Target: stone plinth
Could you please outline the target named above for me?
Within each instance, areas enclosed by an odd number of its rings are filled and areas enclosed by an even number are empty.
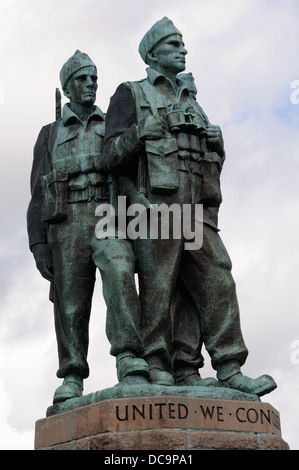
[[[140,396],[115,397],[98,400],[100,396],[95,394],[79,399],[75,399],[49,408],[47,417],[36,422],[35,449],[74,450],[161,450],[178,451],[212,449],[247,450],[271,450],[288,449],[288,445],[282,440],[279,412],[268,403],[261,402],[258,398],[242,394],[237,399],[209,398],[197,396],[200,387],[188,387],[188,389],[179,387],[157,387],[155,391],[161,393],[149,394],[154,391],[151,386]],[[111,390],[114,395],[123,394],[119,388],[115,387]],[[132,387],[126,395],[132,395],[137,389]],[[207,393],[206,388],[201,394]],[[175,389],[175,394],[169,393]],[[231,393],[226,391],[226,397]],[[247,399],[253,397],[253,401]]]

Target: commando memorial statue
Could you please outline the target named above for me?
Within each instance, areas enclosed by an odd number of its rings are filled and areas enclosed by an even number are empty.
[[[134,352],[134,357],[142,351],[139,301],[134,280],[135,258],[131,244],[125,240],[112,239],[98,240],[95,236],[95,228],[98,218],[95,214],[98,204],[109,201],[107,177],[98,166],[104,137],[105,115],[95,104],[97,85],[97,69],[87,54],[77,51],[63,66],[60,73],[61,86],[69,102],[63,108],[62,117],[53,123],[43,127],[35,144],[31,181],[32,196],[27,213],[29,244],[38,268],[44,278],[51,282],[50,297],[54,304],[54,312],[59,361],[58,377],[64,379],[63,384],[55,391],[53,404],[83,395],[83,380],[90,374],[87,361],[88,341],[88,331],[96,268],[101,270],[104,297],[107,305],[107,335],[111,343],[111,354],[117,356],[118,363],[123,358],[122,367],[118,367],[119,380],[123,379],[122,374],[133,372],[138,368],[143,374],[148,373],[148,366],[145,360],[136,358],[124,367],[128,350]]]
[[[254,379],[244,375],[241,370],[248,354],[240,326],[240,315],[230,257],[219,235],[218,213],[221,202],[220,176],[225,157],[221,128],[211,123],[196,99],[196,87],[192,73],[185,73],[187,52],[182,35],[170,19],[164,17],[153,25],[140,42],[139,54],[147,66],[145,79],[120,84],[111,99],[106,117],[95,104],[97,84],[97,67],[86,54],[78,51],[65,63],[60,72],[61,86],[69,101],[56,121],[42,128],[35,146],[31,180],[32,195],[27,214],[30,247],[38,269],[51,284],[50,297],[53,302],[59,361],[58,377],[64,379],[54,394],[54,403],[82,396],[83,382],[89,375],[87,358],[89,322],[96,270],[100,269],[104,298],[107,306],[106,333],[111,346],[110,352],[116,359],[118,382],[129,387],[149,384],[163,386],[224,387],[259,396],[269,393],[276,388],[276,382],[267,374]],[[217,377],[202,378],[199,371],[203,366],[202,348],[204,344]],[[135,281],[135,272],[138,277],[138,290]]]

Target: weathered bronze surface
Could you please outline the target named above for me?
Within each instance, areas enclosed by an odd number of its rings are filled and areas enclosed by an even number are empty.
[[[139,81],[121,83],[112,98],[106,116],[94,105],[97,85],[97,69],[88,56],[77,51],[62,68],[60,76],[63,91],[70,101],[63,109],[61,118],[41,130],[35,148],[31,181],[32,197],[28,211],[28,227],[30,246],[41,274],[51,282],[59,358],[58,377],[64,378],[64,383],[55,391],[54,403],[81,396],[84,378],[88,377],[88,328],[96,267],[100,269],[107,308],[106,333],[111,345],[111,354],[116,357],[118,379],[121,385],[129,387],[152,386],[210,387],[212,395],[214,387],[261,396],[277,387],[273,379],[266,375],[253,379],[242,374],[241,369],[248,355],[240,327],[240,317],[235,285],[231,272],[231,261],[219,235],[218,212],[221,202],[220,175],[225,158],[223,138],[220,127],[212,124],[196,100],[196,87],[191,73],[185,73],[187,51],[181,33],[168,18],[164,17],[146,33],[139,46],[140,55],[147,65],[147,78]],[[170,223],[168,236],[152,236],[149,222],[153,208],[190,208],[190,229],[197,244],[196,230],[202,229],[200,243],[187,248],[184,222],[177,237],[175,216]],[[143,228],[142,237],[130,236],[129,228],[133,213],[124,219],[118,203],[125,195],[127,207],[137,204],[144,209],[139,221]],[[95,230],[104,203],[113,208],[114,232]],[[218,378],[202,378],[198,370],[203,367],[202,347],[204,343]],[[134,277],[136,271],[139,279],[139,294],[136,289]]]
[[[117,356],[129,350],[137,354],[141,353],[141,341],[140,308],[134,279],[135,259],[131,244],[125,240],[108,239],[98,241],[95,236],[95,228],[98,218],[95,214],[96,208],[99,204],[109,201],[109,187],[106,175],[98,169],[98,159],[100,155],[104,136],[105,116],[101,110],[94,105],[97,87],[97,69],[87,55],[77,51],[62,68],[60,75],[62,88],[70,102],[64,106],[61,118],[42,128],[35,146],[31,182],[32,197],[28,209],[28,230],[30,247],[35,259],[37,267],[43,276],[51,282],[50,297],[54,304],[54,311],[59,360],[58,377],[64,378],[64,382],[55,392],[54,403],[82,395],[83,381],[90,374],[87,361],[88,341],[88,329],[95,278],[96,267],[100,268],[103,284],[103,292],[107,306],[107,333],[111,341],[111,354]],[[148,364],[141,358],[138,363],[142,373],[148,375]]]

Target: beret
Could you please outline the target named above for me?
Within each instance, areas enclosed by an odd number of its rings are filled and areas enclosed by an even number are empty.
[[[176,28],[171,20],[165,17],[155,23],[151,28],[144,36],[141,41],[139,45],[139,53],[146,64],[147,62],[147,55],[159,41],[171,35],[176,34],[182,36],[182,33]]]
[[[73,74],[79,70],[84,67],[91,66],[96,67],[96,65],[95,65],[87,54],[77,50],[67,61],[63,66],[60,72],[60,79],[62,87],[63,88],[64,88],[67,82],[71,77]]]

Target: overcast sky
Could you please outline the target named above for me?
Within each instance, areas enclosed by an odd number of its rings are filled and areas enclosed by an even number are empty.
[[[52,307],[48,299],[48,283],[39,275],[28,247],[25,217],[30,196],[29,185],[33,146],[41,127],[55,119],[54,89],[59,86],[59,71],[64,62],[78,49],[89,54],[98,67],[99,81],[97,104],[103,111],[107,110],[110,98],[121,81],[142,79],[145,75],[145,66],[138,53],[138,43],[153,23],[167,15],[183,33],[187,51],[187,71],[193,73],[198,87],[198,100],[213,123],[222,126],[227,156],[222,176],[223,203],[220,214],[221,235],[232,259],[241,313],[242,330],[250,353],[242,372],[253,377],[268,372],[278,383],[277,390],[262,398],[280,411],[283,437],[293,449],[299,449],[299,393],[299,307],[298,284],[299,260],[299,106],[295,86],[299,76],[299,0],[150,0],[0,0],[0,100],[1,230],[0,249],[1,261],[0,284],[0,443],[1,449],[33,449],[35,421],[44,417],[56,387],[62,382],[56,378],[57,356]],[[105,307],[98,278],[90,328],[90,378],[85,381],[85,394],[116,384],[115,361],[109,354],[109,345],[105,336]],[[206,365],[202,376],[214,374],[210,367],[209,357],[205,353]]]

